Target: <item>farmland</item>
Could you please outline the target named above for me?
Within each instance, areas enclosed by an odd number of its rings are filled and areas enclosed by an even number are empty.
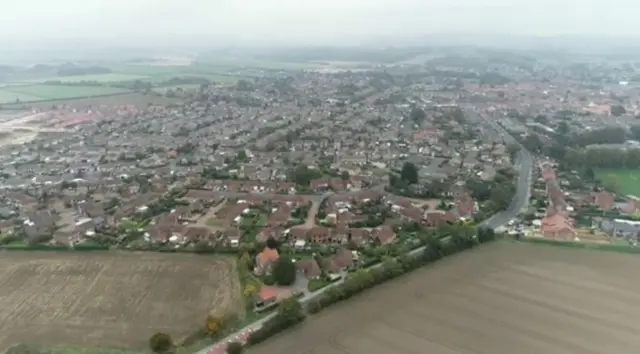
[[[238,278],[235,273],[235,265],[231,259],[175,254],[97,253],[7,252],[0,261],[0,351],[19,343],[44,346],[67,346],[112,348],[141,350],[146,349],[149,336],[158,331],[164,331],[172,334],[177,341],[202,326],[207,313],[214,308],[218,311],[242,311],[244,305],[237,300],[241,298]]]
[[[123,89],[112,87],[90,86],[70,86],[48,85],[30,85],[28,86],[16,86],[5,89],[5,91],[8,91],[29,96],[38,97],[42,100],[53,100],[80,97],[91,97],[118,94],[130,92],[130,90]]]
[[[86,81],[93,81],[101,83],[109,83],[124,82],[138,80],[143,80],[147,78],[147,76],[141,75],[118,73],[109,73],[107,74],[84,75],[70,76],[63,76],[45,77],[37,79],[31,79],[25,82],[32,83],[42,83],[48,81],[59,81],[65,83],[76,83]]]
[[[636,305],[640,284],[634,281],[634,273],[626,270],[640,267],[640,259],[632,255],[505,242],[501,242],[452,257],[373,289],[311,317],[298,328],[250,349],[249,354],[284,353],[363,354],[392,353],[484,353],[488,354],[505,353],[540,354],[571,353],[635,353],[640,343],[637,333],[640,329],[640,312]]]
[[[48,109],[54,104],[63,104],[72,105],[78,109],[95,107],[102,105],[125,105],[130,104],[140,108],[145,107],[149,104],[168,104],[177,102],[180,100],[154,95],[146,95],[138,93],[128,93],[115,95],[103,96],[61,99],[59,100],[43,100],[36,102],[24,104],[22,103],[18,104],[12,103],[3,104],[2,106],[9,109],[19,109],[22,107],[30,107]]]
[[[0,104],[7,103],[14,103],[17,101],[23,102],[27,102],[38,101],[43,100],[43,98],[36,96],[10,91],[4,88],[0,88]]]

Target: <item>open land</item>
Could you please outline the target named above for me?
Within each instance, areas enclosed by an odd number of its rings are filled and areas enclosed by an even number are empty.
[[[54,345],[132,349],[145,349],[150,335],[158,331],[170,332],[177,341],[201,326],[208,311],[242,311],[239,283],[233,259],[178,254],[130,253],[68,253],[11,252],[3,254],[0,265],[0,351],[20,343],[48,346]]]
[[[64,104],[72,106],[79,109],[102,106],[125,105],[133,105],[139,108],[144,108],[151,104],[169,104],[179,102],[181,100],[155,95],[146,95],[139,93],[126,93],[124,94],[92,97],[86,98],[74,98],[43,101],[25,104],[7,104],[2,107],[6,109],[19,109],[25,107],[30,107],[46,109],[50,109],[52,105],[60,105]]]
[[[33,96],[40,97],[41,101],[43,99],[53,100],[80,97],[88,97],[108,95],[118,94],[130,92],[130,90],[112,87],[92,86],[71,86],[49,85],[30,85],[28,86],[17,86],[7,89],[7,91]]]
[[[625,195],[631,195],[635,196],[640,197],[640,170],[636,169],[602,169],[597,171],[597,177],[603,180],[611,176],[614,178],[619,187],[620,192]]]
[[[574,250],[550,246],[500,242],[452,257],[366,292],[348,301],[336,305],[307,320],[303,325],[250,350],[250,354],[275,353],[312,354],[436,353],[440,354],[477,353],[489,354],[592,353],[635,353],[640,345],[640,311],[636,305],[640,284],[631,280],[640,260],[637,256],[596,251]]]
[[[36,83],[50,81],[58,81],[66,83],[73,83],[87,81],[94,81],[104,83],[108,83],[123,82],[146,79],[146,76],[140,75],[127,74],[119,73],[109,73],[105,74],[82,75],[70,76],[57,76],[33,79],[27,81],[35,84]]]

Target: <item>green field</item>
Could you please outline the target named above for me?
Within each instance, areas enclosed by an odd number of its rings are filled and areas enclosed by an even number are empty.
[[[26,102],[39,101],[44,99],[37,96],[26,94],[9,91],[4,88],[0,88],[0,104],[16,103],[17,98],[21,102]]]
[[[73,83],[85,81],[94,81],[102,83],[129,82],[127,81],[142,80],[147,79],[147,76],[130,74],[124,73],[111,73],[107,74],[86,75],[68,76],[61,76],[47,77],[36,79],[31,79],[25,82],[34,83],[43,83],[47,81],[59,81],[67,83]]]
[[[600,179],[607,188],[613,186],[617,193],[625,195],[631,195],[640,197],[640,169],[602,169],[596,171],[597,178]]]
[[[27,86],[17,86],[3,89],[4,91],[39,98],[37,99],[31,99],[31,101],[42,100],[52,100],[65,99],[79,97],[92,97],[110,95],[131,92],[129,90],[111,87],[91,86],[71,86],[49,85],[31,85]],[[29,102],[26,100],[20,99],[24,102]]]

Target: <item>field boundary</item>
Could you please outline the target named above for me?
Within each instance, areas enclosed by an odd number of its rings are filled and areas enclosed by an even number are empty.
[[[74,252],[100,252],[117,251],[140,252],[172,253],[195,254],[238,254],[238,248],[225,248],[221,247],[209,248],[184,248],[162,247],[140,248],[113,248],[109,246],[95,245],[76,245],[71,247],[64,245],[52,245],[40,244],[36,245],[14,244],[7,245],[0,245],[0,251],[21,251],[25,252],[34,251],[51,251]]]
[[[590,243],[569,241],[554,240],[539,238],[533,238],[530,237],[526,238],[521,238],[516,240],[519,242],[534,244],[550,245],[568,248],[584,249],[602,251],[623,253],[632,254],[640,254],[640,248],[637,248],[623,245],[605,244]]]
[[[120,96],[128,95],[136,91],[132,90],[131,91],[121,92],[108,94],[98,95],[80,96],[60,98],[48,99],[44,98],[40,100],[20,101],[20,103],[11,102],[7,103],[0,103],[0,105],[13,106],[25,105],[35,103],[40,103],[62,101],[74,100],[78,99],[93,98],[107,97]],[[4,91],[10,92],[17,95],[17,92],[10,91],[5,89]],[[0,91],[4,90],[1,87],[0,89]]]

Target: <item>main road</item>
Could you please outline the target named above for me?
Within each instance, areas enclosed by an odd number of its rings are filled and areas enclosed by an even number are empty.
[[[530,192],[534,162],[534,158],[524,147],[520,146],[521,148],[517,158],[517,164],[519,172],[516,189],[516,193],[509,206],[506,210],[494,215],[480,224],[480,226],[498,229],[502,227],[517,216],[528,204]],[[266,322],[273,318],[277,314],[273,313],[253,323],[228,336],[216,344],[197,352],[197,354],[202,354],[213,353],[218,354],[225,353],[225,347],[227,342],[244,339],[250,332],[259,328]],[[472,115],[483,120],[495,129],[498,134],[500,134],[507,143],[520,145],[504,128],[469,109],[464,110],[468,115]],[[329,288],[341,284],[345,278],[329,286],[303,296],[298,300],[303,304],[319,297]],[[411,251],[409,255],[416,256],[425,250],[424,246]],[[371,267],[375,268],[382,265],[378,264]]]

